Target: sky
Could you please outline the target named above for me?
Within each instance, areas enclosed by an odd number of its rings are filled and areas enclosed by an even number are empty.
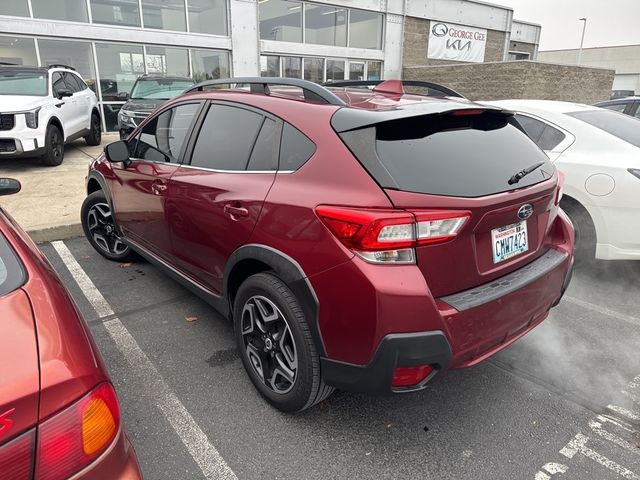
[[[525,21],[541,24],[542,30],[540,50],[579,48],[583,22],[577,19],[584,17],[588,18],[585,36],[584,47],[610,46],[617,45],[640,44],[640,0],[489,0],[490,3],[508,6],[514,9],[514,18]]]

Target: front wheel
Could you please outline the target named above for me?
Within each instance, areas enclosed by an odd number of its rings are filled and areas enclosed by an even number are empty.
[[[81,210],[81,222],[85,236],[96,251],[109,260],[121,262],[126,262],[135,259],[135,253],[121,239],[117,231],[114,219],[105,195],[102,191],[96,191],[87,196],[82,205]]]
[[[327,398],[335,389],[324,384],[321,376],[319,359],[307,320],[297,300],[289,288],[277,277],[270,273],[259,273],[248,278],[239,288],[234,305],[234,325],[236,340],[242,361],[247,372],[254,385],[266,400],[279,410],[286,412],[298,412],[306,409]]]
[[[42,163],[47,166],[57,166],[61,164],[64,158],[64,140],[61,131],[55,125],[51,124],[47,127],[45,135],[45,152],[42,158]]]

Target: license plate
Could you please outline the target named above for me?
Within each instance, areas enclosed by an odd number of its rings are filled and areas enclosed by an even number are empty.
[[[502,262],[528,250],[528,245],[527,224],[525,220],[517,223],[491,230],[493,257],[494,264]]]

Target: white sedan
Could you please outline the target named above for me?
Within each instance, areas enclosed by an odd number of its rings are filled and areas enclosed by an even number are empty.
[[[531,100],[504,100],[484,103],[513,111],[520,125],[565,175],[561,206],[572,220],[576,231],[576,254],[578,258],[617,259],[640,259],[640,120],[613,111],[585,105],[555,101]]]

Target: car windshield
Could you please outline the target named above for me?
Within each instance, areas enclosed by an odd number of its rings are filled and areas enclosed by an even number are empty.
[[[143,80],[136,82],[132,91],[131,96],[132,99],[152,99],[167,100],[175,97],[194,84],[194,82],[187,80],[157,79],[152,80]]]
[[[7,71],[0,71],[0,95],[16,95],[45,96],[47,93],[47,74],[43,72],[22,72],[13,70]]]
[[[609,110],[588,110],[568,113],[568,115],[578,119],[607,132],[637,147],[640,147],[640,120],[633,117]]]
[[[0,233],[0,297],[15,290],[23,284],[25,279],[24,273],[21,265],[18,259],[6,240],[4,236]]]

